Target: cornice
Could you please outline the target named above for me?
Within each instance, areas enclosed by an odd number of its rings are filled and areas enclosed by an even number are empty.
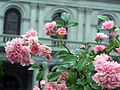
[[[86,8],[97,9],[101,10],[99,9],[107,10],[120,11],[120,7],[119,4],[120,6],[120,1],[118,0],[53,0],[55,1],[51,0],[9,0],[12,1],[17,1],[25,3],[34,3],[45,4],[46,6],[49,5],[62,5],[67,7],[80,8]],[[114,3],[111,3],[112,2]]]

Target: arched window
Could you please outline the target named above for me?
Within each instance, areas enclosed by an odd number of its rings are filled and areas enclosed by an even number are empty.
[[[10,34],[19,35],[20,33],[21,20],[21,16],[20,12],[16,9],[14,8],[10,8],[12,9],[8,9],[5,14],[4,19],[4,32],[2,33],[6,34]]]
[[[98,30],[98,32],[107,34],[109,37],[109,38],[104,40],[104,42],[108,43],[111,42],[112,38],[109,34],[109,31],[107,30],[100,29],[102,30]],[[114,19],[111,15],[107,14],[102,14],[102,16],[106,16],[112,21],[114,21]],[[98,26],[102,26],[102,23],[104,23],[104,21],[100,19],[98,21]]]
[[[56,13],[52,16],[52,21],[57,21],[58,20],[64,23],[65,23],[63,19],[61,18],[61,14],[65,11],[61,11]],[[65,34],[64,39],[67,39],[67,35],[66,36]],[[66,29],[68,32],[67,28]],[[55,38],[54,36],[53,38]]]

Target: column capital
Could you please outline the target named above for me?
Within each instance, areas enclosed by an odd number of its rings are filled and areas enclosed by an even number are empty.
[[[85,9],[87,13],[91,13],[92,11],[92,9],[87,8]]]
[[[39,4],[39,8],[42,9],[44,9],[46,5],[47,4]]]
[[[38,7],[36,6],[39,4],[36,3],[32,3],[30,4],[32,8]]]
[[[82,7],[78,7],[77,10],[80,11],[84,11],[86,9]]]

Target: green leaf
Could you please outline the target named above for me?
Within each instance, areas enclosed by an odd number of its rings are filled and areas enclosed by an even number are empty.
[[[48,64],[47,62],[42,62],[42,66],[45,70],[47,68]]]
[[[44,70],[40,71],[37,75],[36,80],[39,81],[42,77],[45,71],[46,70]]]
[[[77,80],[77,76],[75,72],[69,72],[68,77],[68,79],[71,83],[76,84]]]
[[[64,58],[63,63],[71,63],[79,58],[77,56],[69,55],[68,56]]]
[[[52,67],[51,71],[53,71],[58,68],[58,65],[55,65],[57,66]]]
[[[77,25],[79,24],[76,22],[71,22],[67,24],[66,27],[78,26]]]
[[[50,72],[48,75],[49,82],[50,81],[54,81],[59,78],[59,76],[63,73],[57,72]]]
[[[106,16],[98,16],[98,18],[104,20],[105,21],[109,21],[109,18]]]
[[[93,82],[92,77],[93,76],[87,76],[87,82],[89,83]]]
[[[94,89],[99,90],[100,88],[101,87],[97,85],[99,84],[94,84],[90,83],[91,87]]]
[[[116,31],[120,30],[120,28],[117,27],[115,30]]]
[[[96,29],[98,30],[102,30],[101,26],[97,26]]]
[[[35,70],[40,69],[40,67],[36,65],[32,65],[32,66],[27,69],[30,70]]]
[[[60,65],[57,69],[56,71],[59,72],[66,72],[67,70],[66,66],[64,65]]]
[[[70,16],[68,13],[65,12],[61,14],[61,18],[66,22],[67,22]]]
[[[86,58],[86,51],[82,49],[76,49],[76,53],[81,56],[81,57]]]
[[[92,88],[88,86],[86,86],[85,85],[84,90],[92,90]]]
[[[85,80],[81,78],[82,79],[78,79],[77,82],[77,84],[80,85],[84,86],[86,84],[86,80]]]
[[[68,90],[84,90],[82,89],[78,89],[78,87],[74,84],[68,86]]]
[[[55,21],[58,27],[64,27],[64,23],[61,21],[57,20]]]
[[[69,54],[67,51],[63,50],[60,51],[55,54],[55,57],[59,58],[60,57],[65,56]]]
[[[90,71],[94,71],[95,69],[95,67],[94,67],[92,62],[91,61],[88,65],[88,67]]]
[[[82,71],[86,65],[87,64],[87,60],[80,60],[78,63],[77,69],[79,70],[77,71]]]

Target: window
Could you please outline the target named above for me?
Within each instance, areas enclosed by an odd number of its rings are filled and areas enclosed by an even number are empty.
[[[57,21],[58,20],[64,23],[65,23],[63,19],[61,18],[61,14],[64,12],[63,11],[55,13],[52,17],[52,21]],[[66,36],[65,34],[64,39],[67,39],[67,35]],[[66,29],[68,32],[67,28]],[[54,36],[53,38],[55,38]]]
[[[102,30],[98,30],[98,32],[108,34],[106,35],[110,37],[109,38],[104,40],[104,42],[108,43],[112,41],[112,37],[109,35],[109,31],[107,30],[106,30],[100,29]],[[102,16],[107,16],[110,20],[114,21],[113,17],[107,14],[103,14]],[[100,19],[98,21],[98,26],[102,26],[102,23],[104,23],[104,21]]]
[[[2,33],[6,34],[10,34],[19,35],[20,33],[21,20],[21,16],[20,12],[16,9],[14,8],[10,8],[12,9],[8,9],[5,14],[4,19],[4,32]]]

